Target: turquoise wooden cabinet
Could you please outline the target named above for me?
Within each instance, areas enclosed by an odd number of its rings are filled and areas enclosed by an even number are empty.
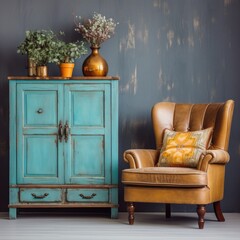
[[[10,189],[9,216],[12,220],[17,217],[17,208],[78,208],[82,207],[111,208],[111,217],[116,218],[118,214],[118,77],[91,78],[83,77],[77,77],[70,79],[64,79],[56,77],[45,79],[40,79],[28,77],[9,77],[10,95]]]

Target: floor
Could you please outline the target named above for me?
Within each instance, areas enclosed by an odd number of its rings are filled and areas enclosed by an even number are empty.
[[[62,214],[58,214],[46,213],[42,214],[38,213],[27,213],[19,215],[16,220],[8,220],[8,213],[0,213],[0,240],[76,240],[128,240],[175,239],[179,240],[184,239],[198,240],[206,239],[210,240],[213,239],[220,240],[240,239],[240,213],[224,213],[226,222],[217,222],[213,213],[206,213],[205,229],[199,230],[197,226],[197,218],[195,213],[172,213],[171,219],[165,219],[164,213],[135,213],[135,224],[131,226],[127,224],[127,213],[120,213],[118,219],[111,219],[107,216],[98,215]]]

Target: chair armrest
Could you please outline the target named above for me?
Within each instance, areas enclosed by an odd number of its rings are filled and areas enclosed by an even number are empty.
[[[160,152],[159,150],[147,149],[128,149],[130,150],[126,150],[123,155],[124,159],[130,166],[130,168],[137,168],[150,167],[154,167],[158,161],[159,156]]]
[[[223,150],[217,149],[219,150],[208,150],[204,153],[204,157],[203,158],[200,162],[199,167],[198,165],[199,170],[206,171],[207,171],[208,165],[211,164],[225,164],[229,162],[230,158],[229,153]]]

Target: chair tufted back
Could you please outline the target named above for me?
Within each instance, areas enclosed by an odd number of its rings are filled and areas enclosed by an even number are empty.
[[[166,128],[171,130],[184,132],[201,130],[206,128],[213,127],[213,132],[212,141],[210,147],[212,149],[217,149],[228,150],[229,139],[234,105],[234,100],[229,100],[224,103],[195,104],[184,104],[169,102],[160,102],[154,105],[152,109],[152,119],[157,149],[161,149],[164,131]]]

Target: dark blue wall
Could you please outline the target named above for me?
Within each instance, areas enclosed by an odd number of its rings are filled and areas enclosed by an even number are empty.
[[[119,21],[115,36],[103,44],[101,48],[101,53],[109,63],[109,75],[119,75],[121,79],[119,83],[119,176],[122,169],[127,167],[122,158],[123,151],[130,148],[155,148],[151,124],[150,113],[152,105],[158,101],[199,102],[219,102],[232,98],[236,102],[229,150],[231,155],[231,162],[227,165],[226,176],[225,197],[222,204],[224,211],[233,212],[240,212],[240,160],[240,131],[239,118],[240,100],[239,96],[240,80],[240,0],[109,0],[6,0],[1,2],[0,14],[0,130],[0,211],[7,211],[8,197],[9,144],[8,129],[8,75],[26,75],[25,63],[26,57],[16,54],[16,48],[25,37],[25,30],[34,29],[51,29],[56,32],[63,30],[69,40],[76,40],[80,38],[79,34],[74,31],[74,15],[89,17],[95,11]],[[139,205],[137,211],[163,210],[163,205]],[[81,70],[83,58],[77,61],[74,75],[82,75]],[[123,200],[122,185],[120,184],[119,198],[121,211],[125,211]],[[59,75],[56,65],[49,65],[50,75]],[[183,205],[175,210],[187,211],[192,209]]]

